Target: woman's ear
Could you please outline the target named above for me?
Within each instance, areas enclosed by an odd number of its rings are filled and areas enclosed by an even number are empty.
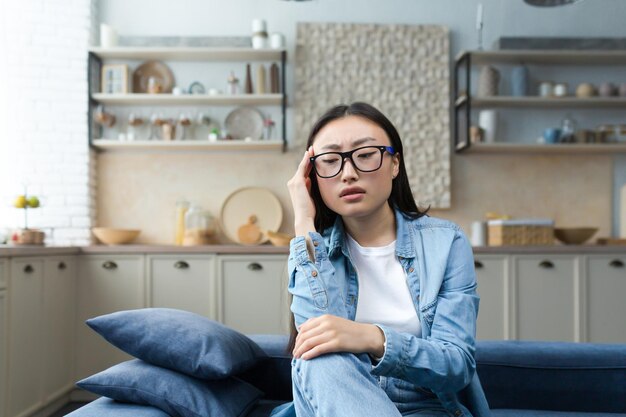
[[[400,163],[399,153],[397,153],[392,156],[392,162],[393,166],[392,167],[392,177],[395,179],[399,173]]]

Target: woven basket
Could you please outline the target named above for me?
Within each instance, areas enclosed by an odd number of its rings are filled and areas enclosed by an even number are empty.
[[[523,224],[522,221],[490,221],[488,224],[488,246],[506,246],[513,245],[517,246],[540,245],[550,245],[554,244],[554,228],[553,224],[541,223],[534,224],[530,223]]]
[[[24,229],[19,232],[17,236],[17,240],[14,244],[21,245],[43,245],[44,243],[45,233],[41,231],[33,229]]]

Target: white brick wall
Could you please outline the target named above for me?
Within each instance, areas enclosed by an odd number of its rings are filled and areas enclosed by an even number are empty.
[[[28,193],[41,197],[43,207],[29,211],[29,227],[40,227],[48,233],[46,244],[81,245],[90,243],[90,227],[95,223],[95,168],[92,164],[95,159],[88,146],[87,109],[87,46],[93,43],[97,17],[95,0],[9,0],[0,2],[0,228],[23,228],[23,211],[12,207],[13,199],[23,192],[23,184],[28,184]]]

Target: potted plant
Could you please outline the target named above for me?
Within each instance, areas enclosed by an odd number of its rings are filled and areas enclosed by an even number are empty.
[[[39,230],[28,228],[28,209],[34,209],[40,207],[40,201],[38,197],[33,195],[28,196],[26,192],[24,194],[17,197],[14,202],[14,207],[24,210],[24,228],[14,233],[12,239],[14,244],[23,245],[43,245],[45,233]]]

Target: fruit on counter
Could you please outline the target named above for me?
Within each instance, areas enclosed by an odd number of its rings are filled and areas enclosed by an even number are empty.
[[[37,196],[30,196],[27,201],[29,207],[34,208],[36,208],[40,206],[40,202]]]
[[[17,208],[26,208],[28,202],[26,196],[24,195],[19,195],[14,202],[14,206]]]

